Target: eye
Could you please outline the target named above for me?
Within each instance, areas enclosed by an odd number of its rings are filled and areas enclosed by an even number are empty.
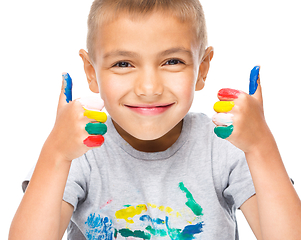
[[[133,67],[130,63],[123,61],[119,61],[121,62],[118,62],[114,65],[112,66],[115,67],[124,68]]]
[[[181,60],[175,59],[171,59],[169,60],[164,64],[167,65],[171,65],[184,64]]]

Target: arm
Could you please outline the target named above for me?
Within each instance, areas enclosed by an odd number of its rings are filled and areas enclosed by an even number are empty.
[[[275,142],[271,134],[271,132],[266,138],[266,143],[263,145],[246,154],[247,161],[250,169],[256,191],[259,216],[259,221],[262,231],[262,235],[263,239],[301,239],[301,202],[287,174]]]
[[[67,104],[64,95],[64,83],[63,85],[59,102],[56,121],[54,127],[46,141],[41,151],[37,164],[30,182],[12,222],[9,235],[9,239],[57,239],[62,236],[67,226],[72,214],[73,210],[72,206],[62,201],[64,190],[72,160],[82,155],[91,148],[83,144],[83,140],[89,136],[85,129],[86,124],[90,121],[84,114],[84,109],[79,101],[73,101]]]
[[[260,240],[262,239],[261,234],[261,232],[259,220],[259,215],[258,211],[257,198],[256,194],[255,194],[246,201],[244,202],[240,208],[253,232],[257,239]]]
[[[263,107],[261,88],[260,82],[258,80],[258,88],[254,95],[251,96],[242,92],[236,90],[237,98],[227,99],[234,102],[234,106],[231,111],[234,129],[226,139],[239,148],[244,151],[254,184],[256,192],[256,197],[249,200],[241,207],[250,225],[258,239],[301,239],[301,202],[289,179],[273,136],[265,121]],[[219,96],[220,100],[226,100],[221,96]]]
[[[60,222],[66,222],[71,219],[60,219],[61,212],[62,200],[64,189],[68,174],[71,162],[65,162],[59,157],[54,157],[53,152],[45,147],[42,151],[33,175],[21,202],[11,225],[9,239],[58,239],[60,226]],[[64,214],[64,216],[68,216],[70,214]]]
[[[241,207],[241,209],[253,231],[257,239],[300,239],[301,233],[300,223],[301,215],[301,207],[300,200],[292,185],[281,160],[280,155],[277,149],[269,149],[268,145],[265,145],[265,150],[262,150],[262,154],[266,151],[267,156],[252,156],[252,154],[247,156],[248,161],[256,191],[256,195],[247,200]]]

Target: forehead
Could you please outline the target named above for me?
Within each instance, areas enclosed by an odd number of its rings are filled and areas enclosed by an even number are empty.
[[[116,20],[100,24],[97,30],[98,30],[95,41],[95,52],[96,58],[105,56],[109,52],[122,49],[122,50],[135,52],[141,55],[150,55],[167,50],[167,49],[178,48],[189,50],[189,51],[198,53],[199,49],[195,29],[190,22],[183,22],[176,18],[162,12],[155,12],[146,16],[137,18],[133,18],[126,14],[120,14]]]

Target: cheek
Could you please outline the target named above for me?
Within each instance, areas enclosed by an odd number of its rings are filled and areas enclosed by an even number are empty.
[[[170,85],[174,94],[176,95],[180,103],[190,104],[191,106],[194,96],[195,88],[195,84],[194,75],[192,74],[184,74],[178,76],[171,81]]]
[[[121,81],[120,77],[109,74],[102,74],[98,80],[99,83],[101,96],[105,103],[106,108],[109,108],[110,106],[115,104],[119,102],[120,98],[125,95],[125,94],[128,90],[130,84],[125,84],[129,82],[125,79],[122,79]]]

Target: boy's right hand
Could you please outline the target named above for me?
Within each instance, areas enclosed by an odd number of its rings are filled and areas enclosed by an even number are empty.
[[[44,145],[44,147],[50,148],[53,151],[63,160],[72,161],[72,160],[81,156],[89,150],[92,148],[88,147],[82,142],[90,136],[85,129],[86,125],[92,120],[85,116],[84,117],[85,110],[80,102],[81,101],[71,101],[67,104],[65,93],[64,79],[63,77],[62,85],[57,111],[57,115],[56,119],[55,124],[49,136]]]

